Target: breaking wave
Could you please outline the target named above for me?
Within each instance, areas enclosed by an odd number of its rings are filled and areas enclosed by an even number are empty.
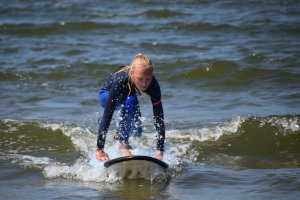
[[[166,135],[166,150],[164,159],[170,166],[170,171],[175,172],[187,163],[216,165],[231,166],[245,168],[288,168],[300,166],[300,144],[299,115],[287,115],[285,116],[251,117],[237,117],[209,128],[178,130],[167,130]],[[11,120],[0,120],[0,144],[1,150],[0,159],[11,160],[11,162],[26,168],[39,168],[46,178],[53,179],[57,178],[99,182],[112,182],[119,181],[125,178],[134,178],[139,177],[151,180],[168,179],[170,173],[158,172],[154,175],[133,172],[129,173],[120,171],[116,172],[109,171],[100,164],[95,164],[95,151],[96,134],[89,129],[61,123],[51,123],[23,122]],[[135,148],[132,152],[137,155],[152,155],[155,150],[155,133],[144,133],[143,137],[130,141]],[[112,134],[108,132],[106,150],[112,158],[116,156],[117,145],[112,138]]]

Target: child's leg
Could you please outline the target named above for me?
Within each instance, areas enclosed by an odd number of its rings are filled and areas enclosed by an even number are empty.
[[[122,139],[123,144],[127,145],[128,144],[129,136],[131,135],[140,137],[142,132],[140,117],[141,115],[138,100],[136,96],[134,95],[129,95],[125,100],[124,106],[121,111],[121,119],[119,123],[119,128],[118,132],[122,137],[123,141]]]
[[[139,104],[137,110],[135,113],[133,117],[133,119],[131,125],[131,130],[130,135],[134,137],[141,137],[142,135],[142,129],[141,114],[139,106]]]

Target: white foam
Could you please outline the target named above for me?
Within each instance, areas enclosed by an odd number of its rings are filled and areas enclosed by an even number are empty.
[[[282,117],[267,117],[269,118],[265,118],[261,119],[260,125],[261,127],[267,124],[267,123],[271,125],[271,126],[275,126],[279,128],[281,127],[283,129],[282,132],[284,134],[286,134],[287,131],[291,131],[294,132],[299,130],[299,126],[298,117],[295,117],[287,119],[288,118]]]
[[[78,159],[74,165],[58,163],[52,163],[46,166],[43,171],[43,175],[47,178],[51,179],[54,178],[59,178],[72,179],[84,181],[101,182],[114,182],[122,180],[126,176],[128,175],[126,171],[108,169],[104,167],[103,163],[98,162],[95,157],[96,143],[96,135],[92,133],[87,129],[79,127],[73,127],[67,126],[63,124],[41,124],[42,127],[52,129],[53,131],[57,130],[61,130],[66,136],[70,137],[72,142],[76,148],[84,154],[85,158],[83,159]],[[141,146],[140,139],[130,139],[131,144],[136,147],[130,151],[135,155],[143,155],[154,156],[155,151],[150,148],[146,146]],[[112,159],[117,157],[118,144],[119,143],[113,140],[113,135],[112,131],[107,133],[107,137],[106,142],[105,151],[110,157]],[[154,177],[152,173],[147,174],[147,170],[136,169],[132,169],[131,174],[132,175],[126,178],[133,178],[138,176],[146,179],[163,178],[162,173],[155,172],[156,176]],[[172,156],[165,156],[165,158],[170,158],[171,160]],[[164,172],[166,177],[168,174]]]
[[[38,125],[44,128],[49,128],[54,131],[61,130],[63,134],[70,138],[76,149],[82,153],[83,158],[80,158],[73,163],[61,163],[47,157],[40,157],[20,154],[18,149],[11,150],[8,155],[0,152],[1,158],[7,158],[12,159],[12,162],[24,167],[35,167],[41,169],[45,177],[51,179],[60,178],[84,181],[101,182],[114,182],[122,180],[126,176],[126,172],[121,170],[114,171],[106,169],[102,163],[98,162],[95,158],[96,141],[97,135],[84,128],[67,125],[60,123],[54,123],[50,124],[42,123]],[[212,141],[216,141],[222,136],[236,133],[243,123],[248,118],[242,118],[238,116],[227,122],[222,123],[210,128],[179,130],[170,130],[166,131],[166,140],[164,157],[164,161],[169,164],[171,170],[178,170],[182,161],[193,162],[200,157],[200,153],[199,149],[192,146],[195,142]],[[154,156],[156,149],[156,138],[157,132],[147,133],[144,132],[141,138],[130,138],[130,144],[135,148],[131,151],[135,155],[141,155]],[[289,118],[279,117],[269,117],[259,119],[261,127],[267,123],[272,126],[282,127],[283,130],[289,130],[293,132],[299,130],[299,125],[298,117]],[[112,159],[117,157],[118,142],[113,140],[113,131],[107,132],[105,150]],[[15,132],[22,123],[14,120],[5,119],[1,121],[10,125],[6,132]],[[139,169],[134,169],[128,178],[133,178],[140,175],[146,179],[153,179],[154,177],[144,171],[137,173]],[[165,178],[161,172],[156,172],[157,175]],[[25,135],[19,135],[21,140]],[[21,153],[26,153],[22,149]],[[16,127],[14,123],[18,125]]]
[[[61,130],[63,134],[70,138],[75,147],[83,154],[83,158],[78,159],[75,163],[61,163],[45,157],[37,157],[20,155],[15,158],[15,162],[23,166],[42,168],[44,177],[51,179],[59,178],[79,180],[81,181],[104,182],[115,182],[121,180],[127,175],[125,171],[114,171],[106,169],[103,165],[103,163],[99,163],[95,158],[96,141],[97,135],[84,128],[66,125],[61,123],[53,123],[51,124],[41,123],[38,125],[44,128],[49,128],[54,131]],[[180,161],[186,155],[190,156],[184,159],[188,162],[193,162],[200,152],[193,152],[191,146],[193,140],[201,141],[210,140],[216,140],[224,134],[230,134],[236,132],[243,121],[240,117],[236,117],[229,122],[218,125],[212,128],[196,129],[182,130],[184,131],[174,130],[170,130],[166,132],[166,140],[164,156],[164,161],[169,164],[171,170],[175,170],[179,169]],[[142,138],[130,138],[130,143],[134,148],[131,152],[135,155],[142,155],[153,156],[156,152],[156,138],[157,132],[143,134]],[[113,138],[113,130],[107,133],[105,150],[109,155],[111,159],[116,158],[117,156],[118,143]],[[150,174],[140,169],[132,169],[131,175],[127,178],[133,178],[137,176],[142,176],[143,178],[152,180],[160,177],[164,179],[169,175],[159,171]]]
[[[231,134],[236,132],[241,125],[245,120],[238,116],[234,117],[231,121],[220,124],[215,127],[211,128],[196,129],[180,130],[182,131],[177,130],[173,130],[167,131],[166,136],[168,138],[173,139],[171,138],[178,139],[187,139],[189,142],[194,140],[197,141],[218,140],[221,136]]]
[[[178,130],[171,130],[166,132],[166,140],[168,144],[166,146],[168,150],[167,156],[172,154],[173,165],[179,165],[180,162],[178,160],[189,162],[196,162],[199,157],[201,156],[198,148],[194,148],[192,145],[196,142],[210,141],[214,141],[218,140],[221,136],[233,134],[237,132],[237,131],[245,120],[238,116],[227,122],[223,123],[211,128],[196,129]]]
[[[157,168],[151,171],[146,168],[141,168],[141,166],[131,167],[129,175],[127,169],[109,167],[111,168],[104,168],[103,163],[99,163],[94,157],[88,162],[85,160],[79,159],[75,164],[71,165],[57,163],[46,166],[43,171],[44,176],[49,179],[55,179],[60,178],[92,182],[114,182],[123,180],[125,178],[144,178],[145,180],[162,179],[166,179],[168,176],[168,174],[162,170],[157,169]]]
[[[45,167],[43,171],[43,175],[47,178],[52,179],[60,178],[76,180],[84,181],[101,182],[110,182],[119,181],[118,177],[113,177],[109,175],[105,169],[106,168],[101,167],[95,168],[91,166],[86,162],[82,160],[78,160],[74,165],[69,166],[65,164],[61,164],[59,163]]]
[[[31,168],[33,167],[38,168],[42,168],[46,166],[47,166],[53,162],[53,160],[47,157],[40,157],[25,155],[18,154],[14,154],[12,155],[8,155],[9,158],[12,158],[12,163],[16,163],[21,166],[23,167],[27,167]]]

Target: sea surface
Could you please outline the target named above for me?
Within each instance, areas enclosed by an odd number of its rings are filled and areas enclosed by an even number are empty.
[[[247,200],[274,199],[299,200],[300,193],[300,0],[249,0],[245,1],[223,0],[174,0],[170,1],[154,0],[117,0],[113,1],[81,0],[0,0],[0,199],[156,199]],[[114,173],[101,166],[95,166],[94,161],[98,123],[103,111],[98,101],[98,90],[111,72],[119,66],[129,64],[137,53],[149,55],[155,65],[154,73],[161,86],[166,128],[166,148],[164,160],[171,166],[165,174],[130,174]],[[136,154],[154,155],[156,132],[153,123],[152,107],[149,98],[141,96],[139,100],[142,107],[143,137],[130,140]],[[113,157],[118,146],[112,137],[118,117],[114,116],[109,130],[105,150]]]

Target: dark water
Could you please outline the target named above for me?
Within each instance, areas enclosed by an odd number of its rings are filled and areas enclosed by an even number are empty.
[[[129,199],[298,199],[300,194],[300,118],[300,1],[249,1],[146,1],[44,0],[40,1],[26,0],[1,0],[0,5],[0,94],[1,101],[0,117],[0,199]],[[96,168],[91,164],[96,143],[97,121],[103,111],[98,102],[98,89],[110,73],[120,65],[128,64],[139,51],[149,55],[155,64],[155,74],[161,85],[166,122],[166,150],[165,161],[171,166],[169,172],[160,178],[147,175],[138,178],[114,174],[102,168]],[[153,155],[156,134],[153,125],[151,105],[148,98],[141,97],[144,131],[142,139],[132,141],[133,146],[145,149],[144,153]],[[117,147],[111,136],[116,124],[115,118],[110,127],[106,148],[112,155]]]

